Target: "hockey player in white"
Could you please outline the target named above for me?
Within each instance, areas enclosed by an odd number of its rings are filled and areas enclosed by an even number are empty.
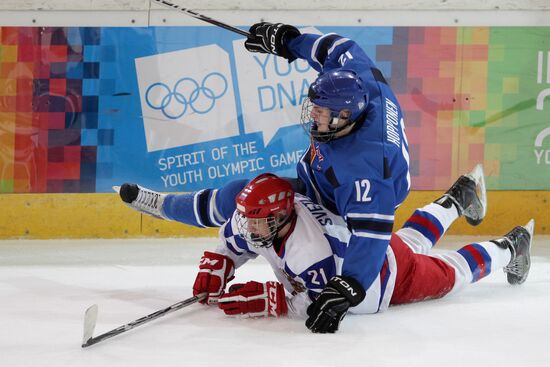
[[[202,303],[217,304],[226,314],[244,317],[277,316],[287,315],[304,318],[311,316],[311,307],[334,301],[334,297],[327,297],[326,302],[322,299],[324,294],[332,289],[341,296],[336,302],[343,305],[341,313],[317,313],[323,320],[312,320],[321,332],[335,332],[348,309],[350,313],[362,314],[382,311],[393,305],[443,297],[485,277],[494,270],[504,268],[509,284],[521,284],[526,280],[530,265],[530,253],[534,224],[533,219],[525,227],[517,226],[503,237],[489,241],[469,244],[455,252],[431,255],[430,250],[455,220],[463,214],[469,222],[482,220],[486,212],[485,189],[482,167],[478,165],[470,174],[461,176],[442,198],[415,211],[402,228],[392,235],[383,266],[375,282],[363,293],[339,276],[350,233],[344,220],[302,195],[294,193],[288,182],[271,174],[260,175],[249,183],[236,198],[237,208],[231,219],[220,228],[220,244],[214,252],[205,252],[200,262],[199,271],[194,284],[194,294],[208,292],[208,296]],[[272,267],[278,281],[263,283],[252,281],[242,284],[234,284],[226,291],[226,285],[233,278],[234,270],[259,255],[265,257]]]

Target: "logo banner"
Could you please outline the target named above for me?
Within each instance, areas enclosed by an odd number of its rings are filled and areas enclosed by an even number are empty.
[[[301,59],[291,63],[272,55],[247,52],[243,36],[215,27],[0,27],[0,192],[112,192],[111,186],[130,181],[162,192],[193,191],[208,187],[218,187],[237,178],[251,178],[265,171],[283,176],[296,177],[295,166],[309,146],[309,137],[300,124],[301,105],[317,72]],[[412,190],[444,190],[459,176],[483,162],[489,190],[549,190],[550,182],[550,27],[302,27],[301,32],[321,34],[333,32],[355,41],[380,69],[401,103],[409,146]]]

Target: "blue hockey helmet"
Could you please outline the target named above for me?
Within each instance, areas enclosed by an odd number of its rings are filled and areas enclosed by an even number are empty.
[[[368,91],[363,81],[354,71],[342,69],[332,70],[320,75],[311,85],[309,89],[308,96],[302,107],[302,124],[309,132],[314,139],[320,141],[325,142],[331,140],[335,137],[336,133],[346,128],[351,124],[357,121],[363,116],[368,104]],[[316,125],[311,116],[311,110],[314,106],[325,107],[329,109],[331,113],[330,132],[320,132],[316,129]]]

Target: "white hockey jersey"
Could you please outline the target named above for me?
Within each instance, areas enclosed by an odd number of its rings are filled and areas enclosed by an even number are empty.
[[[269,262],[279,282],[283,284],[287,293],[289,316],[294,317],[307,318],[307,308],[325,287],[330,278],[341,273],[343,260],[349,239],[350,233],[344,220],[320,205],[314,203],[307,197],[295,194],[295,208],[297,215],[296,223],[284,240],[278,253],[273,247],[265,248],[257,248],[248,245],[238,234],[235,212],[219,231],[222,242],[215,251],[232,259],[237,269],[249,260],[261,255]],[[392,248],[388,246],[383,267],[377,278],[366,292],[366,297],[362,303],[350,309],[350,313],[373,313],[387,309],[392,295],[396,276],[396,263]]]

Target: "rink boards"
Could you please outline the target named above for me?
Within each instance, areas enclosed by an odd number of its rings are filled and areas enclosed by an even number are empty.
[[[161,220],[138,213],[124,205],[116,194],[2,194],[0,198],[0,238],[18,238],[46,239],[51,238],[114,238],[151,237],[177,237],[216,236],[217,229],[200,229],[174,222]],[[457,221],[450,230],[450,234],[504,234],[517,225],[524,224],[532,217],[537,220],[536,234],[550,234],[550,217],[547,203],[550,199],[550,193],[546,191],[490,191],[488,195],[488,212],[485,220],[479,227],[472,227],[462,220]],[[396,213],[395,228],[399,228],[414,210],[427,204],[441,195],[441,191],[413,191]]]

